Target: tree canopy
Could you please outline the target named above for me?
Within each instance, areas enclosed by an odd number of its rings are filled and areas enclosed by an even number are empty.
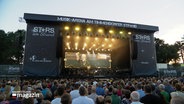
[[[2,30],[0,30],[0,45],[1,43],[0,51],[1,49],[0,54],[0,64],[21,64],[23,60],[23,53],[24,49],[23,46],[25,42],[25,30],[18,30],[15,32],[10,32],[6,33]]]
[[[158,38],[155,38],[155,44],[156,50],[157,62],[160,63],[169,63],[171,61],[175,62],[173,63],[178,63],[179,59],[180,56],[178,52],[180,48],[180,44],[179,46],[177,42],[175,44],[171,45],[170,45],[164,42],[165,41]]]

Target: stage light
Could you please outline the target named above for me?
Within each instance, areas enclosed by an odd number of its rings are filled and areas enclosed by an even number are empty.
[[[69,30],[69,26],[65,26],[64,28],[65,30]]]
[[[109,30],[109,33],[112,34],[115,32],[113,30]]]
[[[87,66],[88,71],[91,67],[92,66]]]
[[[79,36],[75,37],[78,39],[79,39]]]
[[[75,43],[75,46],[78,46],[78,43]]]
[[[105,37],[105,41],[108,41],[107,37],[106,39]]]
[[[102,48],[103,47],[106,45],[102,44]]]
[[[77,50],[77,46],[75,49]]]
[[[71,36],[67,36],[68,40],[70,37]]]
[[[79,27],[75,27],[75,30],[78,31],[81,29]]]
[[[64,57],[64,61],[67,61],[66,57],[65,59]]]
[[[107,50],[110,51],[110,49]]]
[[[123,34],[123,31],[120,31],[119,34]]]
[[[83,51],[85,48],[82,48]]]
[[[90,32],[91,32],[91,28],[87,28],[87,31]]]
[[[84,43],[84,47],[88,46],[86,45],[88,44]]]
[[[99,34],[100,33],[103,33],[103,29],[98,29]]]
[[[97,44],[93,44],[93,47],[97,46],[95,45]]]
[[[91,50],[91,48],[88,49]]]
[[[116,40],[112,38],[111,40],[114,41]]]
[[[127,33],[130,35],[133,33],[129,32]]]
[[[111,43],[110,45],[109,43],[109,47],[112,47]]]
[[[67,42],[66,45],[69,46],[69,42]]]
[[[96,42],[98,39],[96,36],[95,38]]]
[[[87,35],[86,37],[87,41],[89,38]]]
[[[94,49],[97,51],[99,49]]]

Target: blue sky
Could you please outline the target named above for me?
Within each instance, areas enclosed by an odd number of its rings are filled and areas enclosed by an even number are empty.
[[[15,31],[19,29],[26,29],[26,23],[22,23],[18,21],[20,16],[22,18],[24,13],[31,13],[44,14],[55,15],[68,16],[88,18],[108,20],[134,23],[150,25],[159,26],[159,32],[154,33],[157,38],[164,39],[166,43],[172,44],[176,41],[180,41],[182,36],[184,35],[184,8],[183,3],[184,5],[184,0],[0,0],[0,28],[7,32],[11,31]]]

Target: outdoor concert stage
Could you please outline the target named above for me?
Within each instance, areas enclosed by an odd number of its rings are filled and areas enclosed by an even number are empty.
[[[74,77],[78,76],[85,77],[116,77],[116,76],[120,77],[128,73],[128,75],[138,76],[142,76],[155,75],[157,71],[156,70],[156,56],[154,42],[154,32],[158,31],[158,27],[138,24],[121,22],[102,20],[83,18],[62,16],[34,14],[25,13],[24,18],[27,23],[27,29],[25,49],[25,54],[23,68],[23,72],[24,76],[49,76]]]

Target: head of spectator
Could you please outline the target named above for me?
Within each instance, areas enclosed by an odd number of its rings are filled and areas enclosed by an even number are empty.
[[[125,90],[124,93],[126,99],[129,99],[130,97],[130,95],[131,91],[129,90]]]
[[[137,91],[138,90],[142,89],[142,87],[141,83],[138,83],[136,86]]]
[[[117,88],[113,88],[113,94],[116,95],[117,93]]]
[[[96,104],[104,104],[104,97],[102,96],[98,96],[96,99]]]
[[[150,85],[145,85],[144,88],[144,90],[146,94],[150,94],[152,91],[152,89]]]
[[[164,85],[169,85],[169,80],[168,79],[164,79],[163,82]]]
[[[106,96],[105,99],[104,104],[112,104],[112,101],[111,96]]]
[[[178,83],[176,83],[175,86],[176,91],[181,91],[182,89],[181,85]]]
[[[38,102],[38,104],[39,104],[43,101],[44,97],[42,93],[40,92],[42,91],[37,90],[39,91],[35,92],[39,94],[38,98],[37,96],[36,99]]]
[[[100,82],[99,82],[95,85],[98,87],[102,87],[102,83]]]
[[[93,86],[91,88],[91,93],[96,93],[96,88],[97,87]]]
[[[0,102],[4,101],[5,100],[5,96],[2,92],[0,95]]]
[[[161,91],[165,90],[165,85],[164,84],[160,84],[158,87],[160,91]]]
[[[132,103],[133,102],[139,102],[140,98],[140,96],[138,92],[137,91],[133,91],[130,95]]]
[[[42,87],[43,89],[47,88],[47,84],[46,83],[42,83]]]
[[[55,96],[57,96],[61,97],[65,90],[65,87],[63,86],[59,86],[61,87],[58,87],[54,93]]]
[[[87,89],[83,86],[82,85],[79,89],[79,92],[80,96],[86,96],[87,92]]]
[[[79,82],[76,82],[74,85],[74,90],[75,90],[79,89],[80,85]]]
[[[170,104],[184,104],[184,98],[179,96],[175,96],[171,98]]]
[[[44,100],[40,103],[43,104],[50,104],[52,103],[48,100]]]
[[[71,104],[72,103],[72,99],[70,94],[66,93],[64,93],[61,97],[61,104]]]
[[[34,98],[30,97],[29,98],[25,98],[22,100],[22,104],[34,104]]]

